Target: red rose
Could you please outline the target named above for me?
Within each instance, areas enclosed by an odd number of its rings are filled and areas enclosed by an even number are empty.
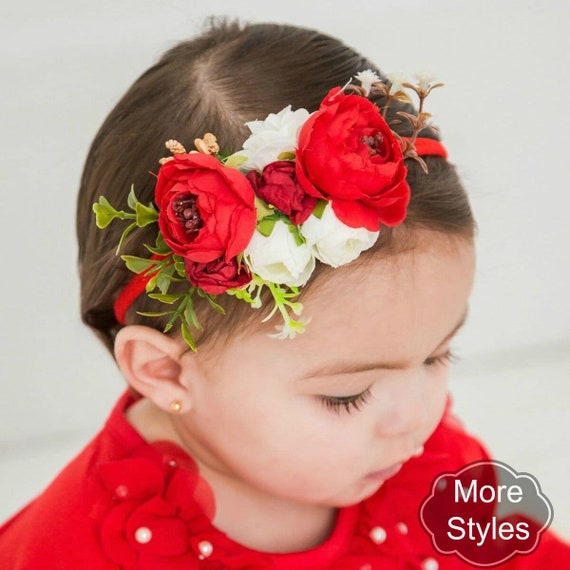
[[[294,224],[298,225],[306,221],[314,209],[317,201],[315,197],[308,195],[298,182],[295,172],[295,165],[290,161],[277,161],[267,165],[261,175],[256,171],[252,171],[247,174],[257,196],[273,206],[289,217]]]
[[[406,180],[406,169],[400,144],[374,104],[364,97],[344,94],[340,88],[334,88],[324,99],[318,111],[312,114],[300,131],[296,165],[296,173],[300,184],[308,194],[331,201],[334,212],[341,221],[351,227],[364,227],[370,231],[378,231],[380,223],[391,226],[401,223],[405,217],[410,197],[410,190]]]
[[[222,257],[228,262],[246,248],[255,230],[256,218],[253,189],[245,176],[237,170],[223,166],[220,161],[210,155],[193,153],[174,155],[174,159],[165,163],[159,171],[155,194],[156,203],[159,209],[159,227],[168,246],[177,254],[196,262],[207,263]]]
[[[245,265],[238,266],[236,257],[228,262],[222,257],[208,263],[197,263],[186,259],[185,262],[186,275],[191,284],[200,288],[207,293],[215,295],[223,293],[229,289],[243,286],[250,282],[252,277]]]

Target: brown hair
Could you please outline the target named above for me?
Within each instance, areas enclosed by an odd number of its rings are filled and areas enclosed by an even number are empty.
[[[207,132],[215,132],[223,151],[232,152],[240,149],[248,133],[244,122],[260,119],[289,105],[314,111],[331,87],[343,85],[360,70],[373,69],[388,84],[386,77],[368,60],[336,39],[311,30],[286,25],[266,24],[241,25],[223,21],[211,24],[201,36],[177,45],[165,53],[158,62],[139,77],[110,113],[96,135],[86,159],[78,197],[77,226],[81,288],[81,312],[84,322],[94,329],[110,350],[119,327],[113,313],[113,301],[132,276],[115,252],[123,227],[116,221],[103,232],[96,227],[91,205],[104,194],[115,207],[125,207],[130,186],[134,184],[139,201],[148,203],[153,200],[155,178],[148,171],[157,171],[157,160],[165,154],[164,141],[173,138],[189,146],[193,140]],[[474,235],[475,225],[466,194],[453,165],[440,158],[427,157],[429,174],[425,174],[415,161],[407,160],[408,180],[412,195],[403,229],[423,228],[469,239]],[[224,296],[225,317],[201,306],[204,300],[196,297],[196,309],[207,330],[199,340],[203,343],[212,332],[229,334],[236,324],[262,316],[243,302]],[[161,311],[163,306],[142,294],[128,311],[127,322],[163,328],[162,319],[142,317],[136,311]],[[153,227],[131,233],[122,250],[134,255],[148,256],[143,243],[154,243]],[[405,242],[394,237],[404,232],[384,228],[373,251],[394,252]],[[387,117],[390,122],[399,110],[414,112],[409,104],[392,102]],[[319,280],[330,268],[319,263],[312,281]],[[406,121],[394,128],[402,135],[410,135]],[[423,130],[421,137],[439,138],[433,130]]]

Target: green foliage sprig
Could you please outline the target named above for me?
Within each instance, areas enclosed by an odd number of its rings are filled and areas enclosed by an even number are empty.
[[[272,309],[262,322],[266,322],[272,318],[278,311],[281,315],[285,324],[278,326],[280,332],[270,336],[281,337],[291,337],[297,334],[305,331],[305,327],[309,321],[308,319],[296,319],[291,316],[290,312],[297,316],[302,313],[303,305],[299,302],[294,300],[299,296],[299,288],[285,286],[267,281],[257,275],[253,275],[253,279],[249,285],[242,289],[231,289],[226,292],[248,303],[252,308],[257,309],[261,308],[262,304],[261,298],[262,292],[265,287],[270,291],[274,304]]]
[[[167,334],[179,320],[180,324],[180,333],[190,348],[198,349],[191,330],[204,330],[195,311],[193,299],[195,294],[206,299],[211,306],[220,313],[225,314],[224,309],[216,302],[215,297],[191,285],[185,292],[169,293],[171,283],[188,282],[183,257],[173,253],[164,240],[162,234],[158,232],[154,246],[144,245],[152,255],[151,259],[128,255],[120,255],[128,269],[137,274],[152,276],[146,285],[148,297],[173,307],[163,311],[151,312],[138,312],[141,316],[152,317],[170,317],[162,331]],[[146,205],[138,200],[132,186],[127,201],[130,211],[116,210],[102,195],[93,207],[96,217],[96,225],[102,230],[115,220],[127,220],[131,222],[122,233],[117,250],[118,255],[128,235],[135,229],[145,227],[158,221],[158,212],[153,203]]]
[[[163,311],[137,313],[146,317],[169,317],[162,331],[167,334],[179,321],[181,336],[192,350],[197,351],[197,345],[192,331],[202,331],[203,327],[196,313],[193,299],[195,295],[205,299],[212,308],[221,314],[225,314],[225,310],[216,300],[217,296],[205,292],[200,288],[192,286],[188,281],[183,257],[175,254],[165,242],[159,230],[154,246],[144,245],[153,257],[147,258],[130,255],[120,255],[129,271],[151,277],[146,285],[146,292],[150,298],[169,306]],[[308,320],[296,319],[291,315],[301,315],[302,303],[295,301],[299,294],[299,287],[289,287],[269,282],[254,274],[252,280],[246,287],[239,289],[229,289],[226,293],[246,302],[253,308],[258,309],[262,307],[261,294],[265,287],[270,291],[274,304],[272,309],[263,322],[267,321],[278,312],[283,316],[284,324],[275,336],[284,337],[304,332]],[[138,199],[132,186],[127,199],[128,211],[116,210],[103,195],[93,206],[97,228],[104,229],[116,220],[130,222],[123,231],[116,251],[117,256],[124,245],[126,239],[133,230],[158,222],[158,211],[153,203],[143,204]],[[267,209],[257,224],[270,234],[276,221],[283,218],[272,209]],[[172,283],[186,282],[191,286],[185,291],[171,293],[170,288]],[[286,218],[288,225],[295,228]],[[296,236],[296,240],[303,238]]]

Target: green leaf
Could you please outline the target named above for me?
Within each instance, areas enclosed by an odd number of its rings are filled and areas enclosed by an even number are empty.
[[[212,296],[206,293],[205,297],[210,305],[218,312],[223,315],[227,314],[226,313],[224,308],[216,302]]]
[[[170,286],[171,280],[170,282],[169,276],[164,273],[165,270],[159,274],[157,280],[156,285],[160,291],[163,295],[166,295]]]
[[[318,200],[316,205],[312,213],[312,215],[313,215],[319,219],[322,219],[327,203],[327,201],[323,200]]]
[[[273,216],[267,216],[257,223],[257,231],[266,237],[269,237],[273,231],[275,225],[279,217]]]
[[[256,196],[254,204],[255,204],[256,213],[257,217],[257,221],[261,220],[267,216],[271,216],[275,213],[274,209],[270,208],[268,204],[263,200]]]
[[[237,169],[248,160],[248,157],[243,155],[233,154],[226,158],[224,164],[226,167],[233,168]]]
[[[149,317],[159,317],[173,314],[173,311],[165,311],[163,312],[137,312],[138,315]]]
[[[134,256],[124,255],[120,258],[124,260],[126,265],[129,270],[135,273],[141,273],[146,271],[157,264],[155,260],[146,259]]]
[[[157,286],[157,282],[159,278],[159,274],[155,274],[147,283],[145,289],[147,293],[149,293],[153,291]]]
[[[197,346],[195,341],[187,325],[183,320],[181,323],[181,332],[182,336],[187,344],[192,350],[196,352],[197,350]]]
[[[161,302],[169,304],[173,304],[181,299],[185,297],[186,293],[170,294],[154,293],[148,294],[149,298],[157,300]]]
[[[198,330],[203,330],[203,328],[199,321],[195,312],[193,304],[191,298],[189,298],[185,308],[184,313],[184,320],[188,323],[194,328]]]
[[[235,288],[227,290],[226,293],[246,302],[254,309],[258,309],[262,306],[261,295],[263,290],[267,283],[257,275],[253,275],[253,279],[245,288]]]
[[[172,251],[169,247],[165,242],[163,237],[161,233],[159,232],[156,239],[154,248],[150,245],[144,244],[146,249],[153,254],[160,255],[167,255],[172,253]]]
[[[136,207],[138,200],[136,197],[134,190],[134,184],[132,184],[130,190],[127,201],[129,208],[134,211]]]
[[[181,257],[175,256],[174,259],[174,267],[176,272],[180,277],[184,278],[186,277],[186,273],[184,261]]]
[[[287,226],[294,239],[297,246],[301,246],[305,243],[305,239],[304,238],[301,234],[299,230],[299,227],[291,223],[288,223]]]
[[[98,203],[93,204],[92,208],[96,216],[96,224],[99,229],[105,229],[115,218],[124,219],[125,212],[120,212],[114,209],[104,196],[100,196]]]
[[[152,205],[146,206],[139,202],[136,202],[136,224],[140,227],[144,227],[152,223],[157,222],[158,218],[158,213]]]
[[[182,311],[185,304],[185,300],[183,300],[175,311],[173,312],[171,317],[163,330],[164,334],[165,333],[169,332],[172,328],[177,319],[179,319]]]
[[[163,233],[158,233],[157,236],[156,240],[155,245],[157,249],[163,249],[167,251],[170,251],[170,249],[166,243],[162,234]]]
[[[163,260],[162,264],[166,262],[166,266],[164,267],[163,274],[166,276],[173,278],[175,269],[174,265],[174,261],[173,257],[170,257],[170,258]]]
[[[226,293],[232,296],[235,296],[237,299],[242,300],[250,304],[254,301],[253,300],[250,293],[245,289],[232,288],[227,290]]]
[[[116,254],[118,254],[124,243],[124,242],[127,237],[137,226],[135,222],[133,222],[124,230],[121,236],[116,250]]]

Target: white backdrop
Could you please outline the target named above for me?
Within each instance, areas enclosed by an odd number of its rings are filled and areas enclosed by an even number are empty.
[[[2,238],[0,432],[0,518],[47,482],[57,467],[100,425],[123,385],[111,359],[79,321],[74,226],[75,193],[88,146],[102,120],[132,81],[173,44],[198,32],[206,15],[233,15],[245,20],[286,22],[316,28],[339,37],[371,58],[386,72],[430,70],[447,84],[428,101],[451,157],[463,174],[479,224],[477,278],[468,325],[456,344],[463,361],[458,366],[453,385],[457,407],[473,431],[484,436],[499,459],[518,462],[514,467],[536,474],[543,483],[565,530],[570,533],[570,496],[561,476],[568,472],[570,344],[570,240],[567,141],[570,44],[566,27],[570,14],[567,1],[481,0],[300,1],[228,1],[138,0],[85,2],[79,0],[27,1],[0,8],[0,54]]]

